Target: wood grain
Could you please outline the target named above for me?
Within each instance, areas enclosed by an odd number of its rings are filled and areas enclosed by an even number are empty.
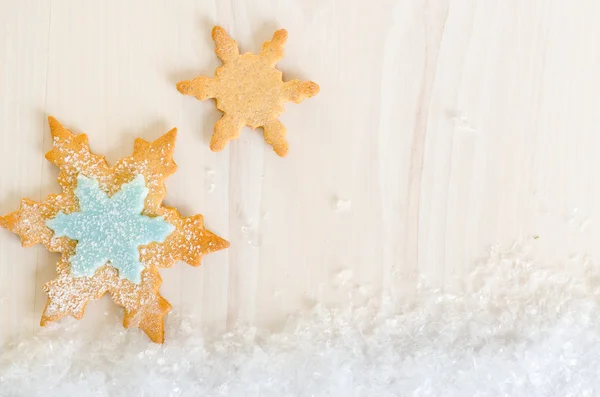
[[[0,213],[16,209],[20,196],[38,199],[58,189],[55,169],[42,158],[51,145],[45,117],[52,114],[74,131],[89,133],[92,149],[113,162],[131,151],[135,136],[151,140],[173,127],[180,129],[175,157],[180,169],[168,182],[167,204],[179,206],[184,214],[203,213],[208,227],[231,241],[231,249],[207,256],[199,270],[179,265],[162,272],[165,281],[161,292],[173,303],[175,315],[199,317],[207,327],[221,332],[242,321],[277,329],[291,314],[315,304],[342,302],[347,298],[331,282],[341,270],[349,270],[353,281],[400,302],[409,301],[420,278],[441,289],[460,291],[462,277],[495,245],[509,246],[515,242],[529,246],[541,266],[570,266],[575,258],[599,259],[600,183],[597,149],[600,145],[600,45],[600,3],[593,0],[570,2],[558,0],[384,0],[357,2],[338,0],[176,1],[0,0]],[[286,79],[315,80],[321,87],[320,94],[298,105],[289,104],[281,118],[288,130],[290,154],[283,160],[264,144],[260,131],[247,130],[223,152],[213,153],[207,148],[213,125],[221,115],[210,101],[200,102],[178,94],[174,83],[200,75],[211,75],[219,64],[209,35],[213,24],[221,24],[240,44],[241,51],[255,51],[281,26],[289,31],[285,58],[278,64]],[[0,232],[0,341],[25,337],[39,331],[38,321],[45,299],[41,286],[53,276],[56,257],[39,248],[22,249],[16,236]],[[91,304],[83,321],[91,326],[102,321],[118,321],[109,299]]]

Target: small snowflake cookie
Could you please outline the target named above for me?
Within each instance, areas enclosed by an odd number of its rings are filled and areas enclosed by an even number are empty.
[[[161,278],[157,269],[169,267],[180,260],[197,267],[203,255],[229,246],[228,242],[204,228],[202,215],[182,217],[177,210],[162,204],[166,192],[164,180],[177,169],[172,159],[176,134],[175,128],[153,142],[136,139],[132,156],[121,159],[111,168],[104,158],[90,152],[86,135],[72,133],[51,116],[49,120],[53,141],[53,148],[45,157],[61,169],[58,178],[63,193],[50,195],[41,204],[24,198],[18,210],[0,218],[0,225],[20,236],[24,247],[42,243],[48,250],[62,254],[57,266],[58,277],[44,285],[48,298],[41,322],[42,326],[68,315],[81,319],[88,300],[98,299],[108,292],[116,303],[124,308],[124,327],[140,327],[155,343],[164,343],[164,316],[172,307],[159,293]]]
[[[303,99],[316,95],[319,91],[319,86],[312,81],[304,82],[294,80],[283,82],[282,72],[275,68],[276,63],[283,57],[283,46],[287,38],[287,31],[282,29],[275,32],[272,39],[264,43],[259,54],[247,53],[240,55],[237,42],[229,37],[223,28],[216,26],[212,32],[216,55],[223,61],[223,66],[217,68],[214,78],[201,76],[189,81],[178,82],[177,89],[183,94],[193,96],[200,100],[212,98],[216,99],[216,107],[225,114],[215,125],[210,144],[211,151],[220,151],[226,146],[227,142],[238,137],[243,126],[248,126],[254,129],[262,127],[264,131],[264,139],[280,157],[288,153],[288,144],[285,137],[286,129],[277,118],[283,111],[285,102],[292,101],[299,104]]]

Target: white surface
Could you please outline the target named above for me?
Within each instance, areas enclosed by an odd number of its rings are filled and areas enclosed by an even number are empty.
[[[87,132],[93,150],[113,161],[131,152],[134,138],[154,139],[172,127],[180,128],[175,156],[180,170],[168,180],[167,202],[180,208],[184,214],[203,213],[208,227],[231,241],[231,249],[207,256],[199,270],[181,265],[163,271],[163,295],[173,304],[175,316],[193,316],[214,331],[232,329],[238,320],[275,330],[282,326],[289,314],[318,302],[329,304],[344,302],[348,297],[326,281],[345,268],[357,283],[400,302],[414,298],[419,276],[448,293],[462,290],[461,281],[492,244],[507,246],[517,240],[531,243],[536,265],[556,270],[599,258],[600,180],[597,151],[600,146],[600,48],[599,1],[566,2],[561,0],[458,0],[348,1],[344,0],[230,1],[20,1],[0,0],[0,213],[17,209],[20,197],[39,199],[57,190],[56,171],[42,156],[51,146],[46,116],[53,115],[75,132]],[[211,75],[218,64],[209,32],[216,22],[227,29],[245,51],[257,51],[279,26],[289,31],[285,57],[279,65],[286,78],[312,79],[321,85],[320,94],[298,105],[290,104],[281,119],[288,129],[290,155],[281,160],[265,145],[259,133],[248,129],[222,153],[211,153],[207,147],[213,124],[221,116],[210,101],[200,102],[178,94],[175,82],[202,74]],[[0,232],[0,340],[14,342],[40,332],[39,318],[45,304],[42,284],[54,277],[55,256],[40,248],[22,249],[15,235]],[[103,322],[119,326],[118,310],[106,299],[89,305],[79,330]]]

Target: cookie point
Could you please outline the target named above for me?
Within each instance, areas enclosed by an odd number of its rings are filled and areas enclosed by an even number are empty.
[[[178,91],[183,94],[188,94],[190,91],[191,87],[190,82],[186,80],[187,81],[184,81],[178,82],[176,86]]]
[[[176,127],[174,127],[165,134],[168,137],[174,139],[176,138],[177,134],[178,131]]]
[[[289,149],[288,145],[287,144],[285,145],[279,146],[275,148],[274,149],[275,153],[282,158],[287,156]]]
[[[320,89],[319,85],[311,81],[312,82],[309,82],[308,90],[308,94],[309,96],[313,96],[319,93]]]
[[[225,29],[220,26],[216,25],[218,26],[214,26],[212,30],[212,35],[213,39],[214,39],[221,35],[226,34]]]
[[[214,142],[212,139],[209,146],[212,152],[218,152],[222,151],[225,147],[226,146],[226,142],[218,141],[215,140]]]
[[[277,41],[284,42],[286,41],[288,37],[288,33],[286,29],[280,29],[276,31],[273,36]]]
[[[217,251],[225,249],[230,247],[230,242],[221,237],[214,233],[206,229],[203,231],[210,237],[212,241],[208,251],[205,252],[208,253]]]
[[[62,127],[62,125],[57,119],[52,116],[48,116],[48,122],[51,128],[51,129],[58,128]]]

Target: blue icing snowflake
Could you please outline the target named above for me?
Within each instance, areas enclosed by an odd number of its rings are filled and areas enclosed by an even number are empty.
[[[138,285],[141,281],[141,273],[144,267],[140,261],[138,247],[155,242],[162,242],[175,230],[174,226],[166,222],[162,216],[152,218],[141,214],[144,208],[144,202],[148,192],[143,175],[138,175],[133,181],[122,185],[121,190],[109,198],[107,194],[100,189],[98,181],[79,175],[77,180],[78,184],[74,192],[79,202],[80,211],[68,214],[60,213],[53,219],[47,221],[47,226],[55,232],[55,237],[67,237],[77,241],[75,255],[70,259],[71,273],[74,277],[93,276],[96,270],[108,262],[119,271],[119,275]]]

